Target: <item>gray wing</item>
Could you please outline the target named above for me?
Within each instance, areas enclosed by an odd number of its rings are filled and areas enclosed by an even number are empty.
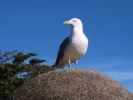
[[[59,48],[58,55],[57,53],[57,58],[55,63],[54,66],[58,66],[58,65],[60,61],[63,57],[64,56],[64,52],[66,48],[70,43],[70,39],[71,41],[70,37],[68,37],[64,39]]]

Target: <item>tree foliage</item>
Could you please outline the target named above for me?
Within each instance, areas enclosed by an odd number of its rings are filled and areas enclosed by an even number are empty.
[[[24,83],[24,81],[28,80],[36,76],[41,73],[47,72],[51,70],[52,70],[50,66],[46,64],[46,60],[40,59],[37,57],[37,54],[31,53],[29,53],[19,52],[15,50],[15,51],[4,52],[0,51],[0,99],[3,98],[5,98],[11,96],[12,93],[16,88]]]

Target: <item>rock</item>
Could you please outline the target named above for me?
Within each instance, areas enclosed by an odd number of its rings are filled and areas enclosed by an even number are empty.
[[[46,73],[42,74],[35,78],[31,80],[26,82],[14,92],[14,100],[133,100],[133,95],[127,91],[128,90],[124,88],[116,81],[114,81],[110,78],[98,72],[94,71],[74,71],[67,73],[62,73],[54,71],[53,71]]]

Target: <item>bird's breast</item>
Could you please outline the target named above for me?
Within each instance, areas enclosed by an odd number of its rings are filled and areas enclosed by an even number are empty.
[[[83,55],[87,52],[88,44],[88,40],[86,36],[84,35],[79,35],[81,36],[76,36],[72,39],[72,43],[73,47],[77,53],[81,54],[79,55]]]
[[[80,36],[78,37],[74,37],[72,38],[70,43],[65,50],[64,57],[63,55],[62,61],[63,63],[66,62],[68,63],[68,59],[71,59],[72,62],[79,59],[79,58],[87,52],[88,44],[88,39],[84,36]]]

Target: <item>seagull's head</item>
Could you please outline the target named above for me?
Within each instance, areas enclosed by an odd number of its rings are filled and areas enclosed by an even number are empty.
[[[73,26],[74,27],[78,26],[82,26],[82,21],[78,18],[72,18],[72,19],[64,21],[64,24]]]

